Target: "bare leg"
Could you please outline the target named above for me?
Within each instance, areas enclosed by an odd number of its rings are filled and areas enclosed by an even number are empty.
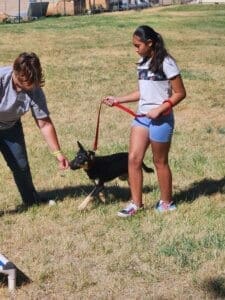
[[[129,151],[129,162],[128,166],[129,176],[129,183],[131,191],[131,198],[133,202],[134,203],[139,207],[143,206],[142,205],[142,193],[143,181],[142,162],[146,151],[149,144],[148,129],[146,128],[135,126],[131,128],[130,140]]]
[[[172,175],[168,162],[168,155],[170,147],[170,142],[166,143],[152,142],[151,140],[151,144],[153,156],[153,161],[156,168],[158,180],[160,191],[161,200],[162,200],[167,203],[171,202],[172,200]]]

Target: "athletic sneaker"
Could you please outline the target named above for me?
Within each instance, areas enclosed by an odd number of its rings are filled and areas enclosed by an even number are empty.
[[[143,208],[143,206],[139,207],[135,204],[131,202],[126,206],[126,207],[117,213],[117,216],[127,218],[125,217],[130,217],[136,214],[138,210],[144,209]]]
[[[172,201],[169,203],[165,202],[161,200],[156,204],[156,205],[155,209],[159,212],[173,211],[176,210],[176,206]]]

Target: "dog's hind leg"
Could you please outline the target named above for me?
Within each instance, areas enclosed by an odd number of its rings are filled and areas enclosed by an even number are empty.
[[[99,183],[96,187],[96,189],[93,193],[93,196],[98,196],[100,200],[104,203],[106,202],[105,196],[103,192],[104,188],[104,185],[100,183],[100,185]]]
[[[102,187],[101,191],[99,191],[98,195],[100,200],[104,203],[106,202],[106,200],[105,196],[103,192],[103,188]]]
[[[106,200],[105,196],[103,192],[104,188],[104,183],[99,180],[97,180],[95,181],[96,185],[97,187],[98,185],[98,189],[96,191],[96,195],[97,193],[99,198],[104,204],[106,201]]]

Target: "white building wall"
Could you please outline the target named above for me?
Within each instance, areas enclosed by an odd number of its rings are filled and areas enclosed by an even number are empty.
[[[3,13],[4,13],[11,16],[18,16],[19,12],[19,6],[20,8],[20,13],[21,17],[26,16],[28,11],[29,5],[29,3],[36,2],[58,2],[58,0],[0,0],[0,14]]]

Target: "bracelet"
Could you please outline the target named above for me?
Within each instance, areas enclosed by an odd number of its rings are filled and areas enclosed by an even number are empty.
[[[164,113],[163,111],[163,115],[167,115],[170,114],[171,110],[172,110],[173,104],[171,100],[169,99],[166,100],[162,102],[164,103],[168,103],[170,106]]]
[[[55,150],[57,151],[53,151],[52,154],[53,156],[57,157],[59,155],[57,154],[62,154],[62,151],[60,150]]]
[[[171,109],[173,106],[173,104],[171,100],[169,99],[166,100],[162,102],[165,103],[169,103]]]

